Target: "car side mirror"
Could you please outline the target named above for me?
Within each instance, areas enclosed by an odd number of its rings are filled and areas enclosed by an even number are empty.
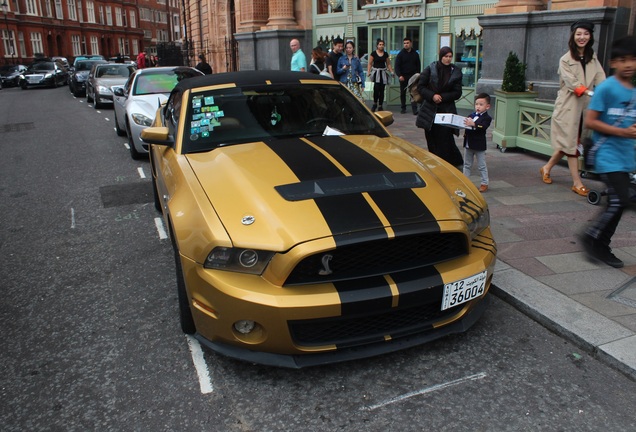
[[[175,141],[169,137],[169,131],[167,127],[149,127],[142,130],[140,136],[142,141],[149,144],[171,146]]]
[[[116,96],[123,97],[125,96],[124,89],[123,87],[118,86],[114,86],[110,88],[112,90],[114,95]]]
[[[394,123],[394,120],[393,113],[389,111],[378,111],[374,112],[374,114],[381,122],[385,127],[387,127]]]

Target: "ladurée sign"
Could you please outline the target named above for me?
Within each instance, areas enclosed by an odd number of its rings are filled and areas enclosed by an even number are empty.
[[[377,22],[392,21],[419,20],[425,18],[425,6],[421,3],[405,5],[393,5],[390,3],[386,3],[386,6],[376,5],[364,7],[366,8],[367,23]]]

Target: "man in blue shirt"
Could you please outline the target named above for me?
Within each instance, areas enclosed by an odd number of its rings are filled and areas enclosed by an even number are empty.
[[[300,42],[296,39],[292,39],[290,42],[290,47],[293,53],[291,61],[291,71],[301,71],[305,72],[307,69],[307,63],[305,55],[300,47]]]
[[[587,127],[594,131],[594,140],[599,144],[595,159],[595,169],[607,186],[608,203],[606,208],[587,229],[581,239],[588,257],[605,263],[616,268],[623,267],[623,262],[613,254],[609,245],[625,208],[631,204],[631,191],[630,176],[636,169],[634,146],[636,142],[636,90],[631,82],[636,70],[636,40],[633,36],[620,39],[613,43],[611,53],[611,66],[615,74],[597,86],[589,105],[585,120]]]

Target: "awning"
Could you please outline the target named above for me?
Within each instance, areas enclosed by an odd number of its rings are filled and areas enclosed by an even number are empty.
[[[480,37],[482,33],[483,28],[479,25],[477,16],[473,18],[469,18],[457,19],[454,22],[455,35],[458,37],[462,37],[463,36],[467,37],[471,36]]]

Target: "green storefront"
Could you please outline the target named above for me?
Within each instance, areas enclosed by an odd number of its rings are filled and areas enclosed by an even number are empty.
[[[481,72],[481,64],[483,58],[481,32],[477,17],[496,3],[471,0],[447,0],[434,2],[421,0],[314,0],[314,38],[313,43],[329,49],[333,38],[338,37],[354,41],[366,72],[366,61],[369,52],[375,51],[376,39],[386,40],[386,49],[390,55],[392,66],[396,56],[402,48],[404,36],[412,39],[414,48],[419,52],[423,67],[436,60],[440,46],[450,45],[456,55],[454,61],[457,67],[461,67],[464,75],[464,90],[462,99],[457,104],[459,108],[472,109],[476,84]],[[385,97],[390,105],[399,105],[399,83],[395,77],[387,87]],[[372,94],[372,83],[367,83],[366,94]]]

